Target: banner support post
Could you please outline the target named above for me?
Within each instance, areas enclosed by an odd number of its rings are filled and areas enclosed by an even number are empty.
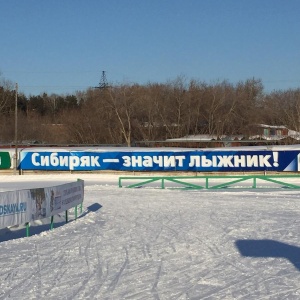
[[[50,230],[53,230],[54,224],[54,216],[51,216]]]
[[[78,211],[78,206],[76,204],[75,209],[75,221],[77,219]]]
[[[81,202],[80,207],[80,214],[82,214],[83,208],[83,202]],[[80,177],[79,179],[78,177],[77,181],[81,181]],[[77,210],[77,206],[76,205],[76,210]],[[76,212],[77,212],[77,211],[76,211]]]

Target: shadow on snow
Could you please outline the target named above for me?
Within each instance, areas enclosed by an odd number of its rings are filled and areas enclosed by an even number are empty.
[[[19,225],[9,228],[4,228],[0,229],[0,243],[3,242],[15,239],[23,238],[26,237],[26,226],[24,225]],[[50,230],[50,224],[48,221],[47,224],[32,224],[29,228],[30,236],[32,236]],[[79,219],[85,216],[90,212],[95,212],[101,209],[101,205],[97,203],[95,203],[86,208],[88,209],[81,214],[82,215],[79,215],[77,219]],[[66,222],[61,220],[65,218],[59,214],[58,216],[54,216],[54,224],[53,229],[58,228],[66,224]],[[59,218],[59,222],[55,222],[55,218]],[[73,218],[69,223],[75,221]]]
[[[235,243],[241,255],[246,257],[263,258],[284,258],[288,260],[300,271],[300,247],[294,246],[284,243],[272,240],[265,239],[263,240],[237,240]]]

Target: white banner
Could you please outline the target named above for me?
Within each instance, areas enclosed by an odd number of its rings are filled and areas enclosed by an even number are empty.
[[[23,190],[19,191],[5,192],[0,193],[0,228],[21,224],[31,221],[31,214],[32,206],[31,208],[32,203],[29,190]]]
[[[51,216],[67,210],[73,207],[82,203],[84,198],[84,180],[79,180],[79,181],[49,188],[45,188],[46,208],[46,218]],[[43,213],[45,212],[43,204],[42,209]]]
[[[77,182],[69,183],[52,187],[23,190],[7,192],[0,192],[0,228],[22,224],[34,220],[46,218],[67,210],[82,203],[84,198],[84,180],[78,180]]]

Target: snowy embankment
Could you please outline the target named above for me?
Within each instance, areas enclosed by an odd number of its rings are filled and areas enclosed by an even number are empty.
[[[249,190],[236,189],[218,190],[164,190],[148,188],[132,189],[118,188],[118,175],[84,174],[47,175],[1,176],[0,191],[57,185],[75,180],[79,177],[85,181],[84,214],[78,219],[65,224],[62,217],[56,217],[56,229],[50,232],[48,224],[31,227],[31,233],[40,233],[26,238],[24,229],[15,229],[8,230],[0,236],[0,299],[158,299],[300,299],[300,194],[298,190],[287,189]]]

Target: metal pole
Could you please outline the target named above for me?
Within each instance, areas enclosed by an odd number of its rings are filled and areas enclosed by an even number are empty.
[[[15,98],[15,158],[14,175],[18,174],[17,173],[17,169],[18,157],[18,124],[17,119],[18,121],[18,109],[17,105],[18,95],[18,83],[16,83]]]

